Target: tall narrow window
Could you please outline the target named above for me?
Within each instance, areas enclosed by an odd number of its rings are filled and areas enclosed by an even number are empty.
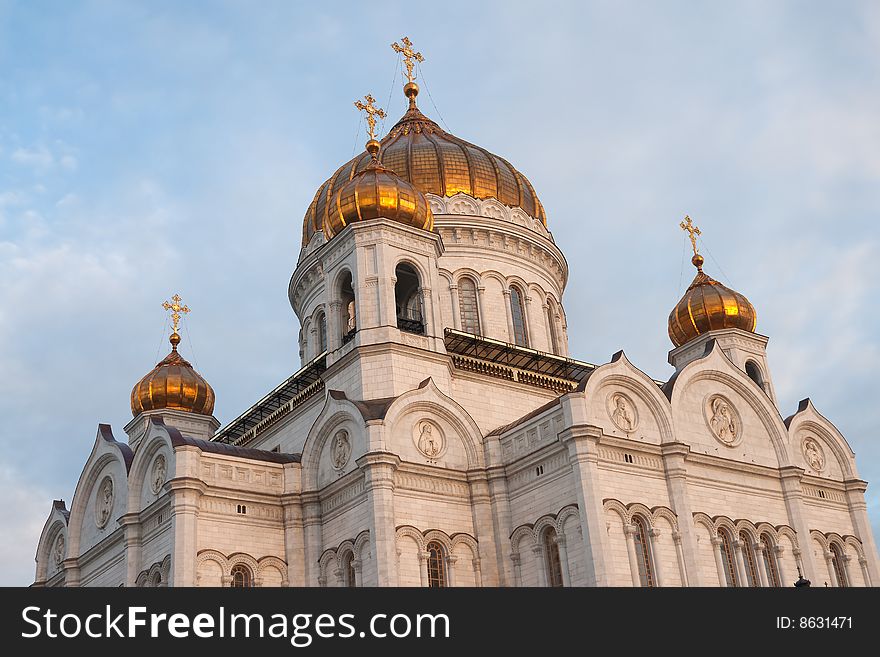
[[[760,536],[761,543],[764,549],[764,560],[768,583],[772,587],[781,587],[779,576],[778,565],[776,561],[775,549],[775,545],[769,534],[765,533]]]
[[[556,540],[557,536],[556,532],[552,527],[548,527],[544,533],[543,545],[548,586],[553,587],[563,587],[559,548]]]
[[[550,348],[554,354],[559,354],[560,352],[555,315],[555,311],[552,302],[548,302],[547,311],[548,331]]]
[[[237,588],[248,588],[253,586],[253,577],[249,568],[241,563],[232,568],[231,574],[232,578],[231,586]]]
[[[346,587],[353,588],[357,586],[354,565],[354,556],[352,552],[348,552],[343,563],[343,569],[344,583]]]
[[[730,536],[725,529],[720,529],[718,533],[721,542],[720,546],[725,577],[727,582],[727,587],[734,587],[738,586],[732,543]]]
[[[652,566],[651,554],[646,523],[641,516],[637,515],[633,517],[633,523],[636,530],[634,534],[635,546],[640,582],[641,586],[646,587],[651,587],[655,586],[655,579]]]
[[[461,330],[474,334],[481,335],[476,285],[471,278],[466,277],[461,279],[458,286],[459,302],[459,306],[461,321]]]
[[[757,562],[753,544],[750,536],[744,531],[739,534],[740,541],[742,545],[742,549],[748,583],[749,587],[760,587],[760,582],[757,567]]]
[[[422,298],[421,287],[418,275],[411,265],[400,263],[395,270],[395,296],[397,319],[397,325],[400,330],[424,335],[425,329],[422,308]]]
[[[517,287],[512,286],[509,291],[511,316],[512,316],[513,331],[514,344],[528,347],[528,338],[525,317],[525,313],[522,294]]]
[[[839,587],[848,587],[849,585],[844,566],[843,555],[839,547],[836,543],[832,543],[830,547],[832,555],[832,563],[838,584]]]
[[[327,328],[326,317],[324,313],[320,313],[318,320],[318,343],[317,356],[327,350]]]
[[[427,544],[428,560],[428,586],[434,588],[447,587],[446,579],[445,556],[443,547],[439,542],[433,541]]]
[[[353,339],[357,330],[358,324],[358,320],[356,310],[356,304],[351,273],[347,271],[340,282],[339,297],[341,302],[339,322],[341,329],[341,336],[343,344],[347,343]]]

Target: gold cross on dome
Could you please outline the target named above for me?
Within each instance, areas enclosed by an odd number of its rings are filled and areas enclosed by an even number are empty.
[[[408,81],[412,83],[415,77],[413,72],[414,66],[413,60],[423,63],[424,59],[420,52],[415,52],[412,48],[412,43],[409,38],[405,36],[401,39],[402,47],[395,41],[391,46],[394,51],[403,55],[407,72]]]
[[[690,217],[686,215],[685,220],[680,223],[681,229],[687,232],[695,255],[698,255],[698,250],[696,244],[696,236],[702,235],[699,226],[694,225]]]
[[[370,93],[364,96],[365,103],[359,100],[354,103],[356,108],[366,113],[366,119],[369,127],[368,130],[371,141],[376,139],[375,125],[376,127],[377,118],[385,119],[386,115],[382,108],[374,106],[375,100]]]
[[[167,301],[163,303],[163,308],[167,311],[172,311],[171,318],[172,316],[173,332],[177,333],[181,317],[180,313],[186,314],[192,311],[185,305],[181,304],[182,299],[177,293],[171,297],[171,304]]]

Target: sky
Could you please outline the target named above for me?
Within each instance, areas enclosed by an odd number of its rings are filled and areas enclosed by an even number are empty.
[[[423,54],[420,108],[453,133],[509,160],[532,181],[547,211],[549,226],[571,265],[565,300],[572,357],[603,364],[618,348],[653,378],[669,378],[667,316],[694,274],[679,221],[688,213],[702,229],[707,273],[747,295],[758,310],[758,332],[770,337],[768,360],[784,418],[807,396],[843,433],[856,453],[860,476],[870,482],[867,497],[875,534],[880,530],[880,303],[880,229],[880,4],[869,2],[444,2],[444,7],[410,2],[68,2],[0,0],[0,469],[0,585],[25,585],[33,581],[36,542],[54,498],[70,499],[101,422],[111,424],[116,438],[124,441],[131,387],[167,352],[168,319],[160,304],[178,291],[192,310],[184,325],[182,351],[215,388],[220,423],[229,422],[298,368],[297,323],[285,294],[300,248],[302,218],[319,184],[364,145],[365,133],[352,101],[370,92],[389,113],[388,129],[404,110],[398,59],[388,44],[407,34]]]

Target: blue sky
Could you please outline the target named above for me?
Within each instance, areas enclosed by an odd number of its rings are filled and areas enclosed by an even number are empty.
[[[693,275],[678,222],[688,212],[703,229],[707,272],[747,295],[758,309],[758,331],[772,338],[767,352],[784,417],[807,395],[843,432],[856,452],[875,527],[880,523],[880,383],[880,310],[877,303],[880,175],[880,4],[867,2],[447,2],[443,11],[419,3],[169,2],[0,2],[0,482],[0,584],[32,582],[35,544],[53,498],[69,499],[100,422],[108,422],[123,440],[131,386],[166,352],[166,320],[159,304],[177,290],[192,308],[181,347],[217,390],[216,416],[225,424],[298,367],[297,323],[285,295],[299,249],[302,217],[317,187],[366,140],[352,101],[370,91],[395,120],[405,109],[390,43],[407,33],[424,55],[421,108],[457,135],[505,157],[530,178],[545,205],[555,238],[568,257],[572,273],[565,298],[573,356],[603,363],[619,348],[652,377],[668,378],[666,317]]]

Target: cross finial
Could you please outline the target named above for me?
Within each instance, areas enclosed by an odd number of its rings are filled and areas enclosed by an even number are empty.
[[[383,119],[387,116],[383,109],[375,106],[375,100],[370,94],[366,94],[363,102],[359,100],[354,103],[356,108],[366,113],[366,118],[368,125],[368,130],[371,141],[376,139],[375,126],[376,128],[377,117]]]
[[[702,235],[699,227],[693,224],[692,219],[686,215],[685,219],[680,224],[681,229],[687,232],[692,245],[692,248],[695,256],[699,255],[696,243],[696,236]]]
[[[412,43],[408,37],[404,36],[401,40],[404,46],[400,46],[396,41],[391,46],[394,51],[403,55],[407,73],[408,82],[413,83],[415,77],[414,72],[414,65],[413,60],[419,62],[423,62],[424,58],[420,52],[417,52],[412,49]]]
[[[177,293],[171,297],[171,302],[165,301],[163,304],[163,308],[167,311],[171,311],[172,325],[173,325],[172,344],[177,348],[173,337],[178,336],[178,341],[179,341],[178,330],[181,317],[181,313],[186,314],[190,312],[190,310],[186,305],[182,304],[182,299]]]

